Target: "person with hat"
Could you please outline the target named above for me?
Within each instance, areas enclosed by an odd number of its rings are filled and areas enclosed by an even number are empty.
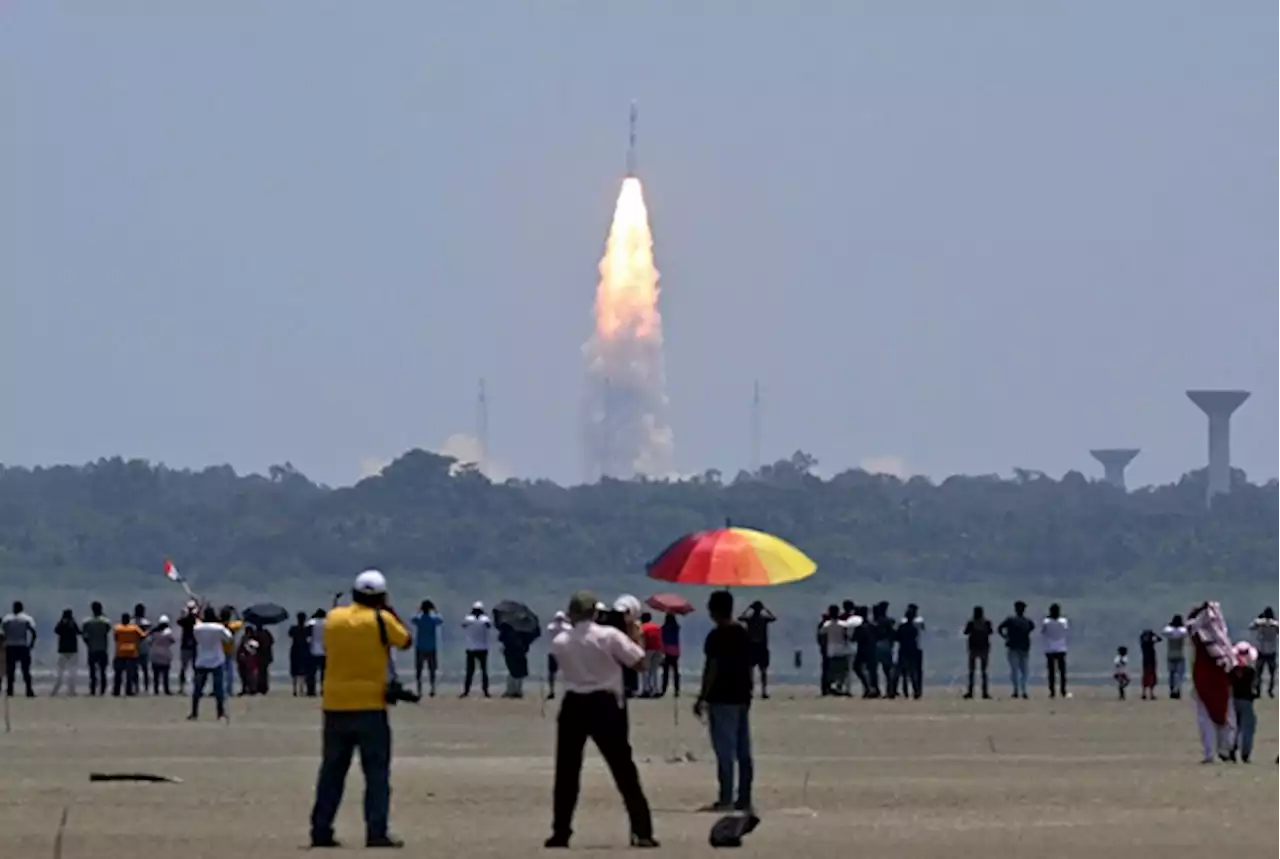
[[[637,669],[645,659],[638,626],[633,621],[627,632],[596,622],[597,602],[594,595],[582,590],[573,595],[566,611],[571,626],[556,633],[549,646],[559,665],[564,693],[557,724],[552,836],[544,843],[546,848],[567,848],[572,834],[572,819],[579,795],[584,748],[588,738],[593,740],[604,759],[623,798],[630,822],[632,847],[655,848],[651,812],[632,756],[623,682],[623,668]]]
[[[392,647],[406,651],[413,645],[411,636],[388,603],[386,578],[378,570],[366,570],[355,578],[351,605],[334,607],[327,615],[324,630],[326,673],[323,691],[323,759],[319,772],[310,826],[312,847],[335,847],[334,824],[354,750],[359,749],[366,784],[364,807],[367,847],[401,847],[404,843],[389,834],[391,731],[386,708]]]
[[[463,691],[459,697],[465,698],[469,696],[477,667],[481,674],[481,686],[484,697],[490,698],[488,667],[488,655],[493,624],[491,618],[485,613],[483,601],[476,601],[462,623],[465,642],[465,671]]]
[[[555,683],[558,670],[558,663],[554,654],[549,652],[547,656],[547,681],[548,687],[547,700],[555,700]],[[554,639],[556,634],[572,627],[565,612],[561,610],[556,612],[551,623],[547,625],[548,640]]]

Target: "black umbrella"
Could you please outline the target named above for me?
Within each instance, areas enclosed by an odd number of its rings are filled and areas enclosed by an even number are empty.
[[[246,622],[256,626],[273,625],[283,622],[289,618],[289,612],[280,605],[269,603],[260,603],[251,606],[243,612],[243,617]]]
[[[530,641],[536,639],[541,634],[541,624],[536,614],[524,604],[509,600],[505,600],[495,605],[493,611],[493,619],[496,626],[507,626]]]

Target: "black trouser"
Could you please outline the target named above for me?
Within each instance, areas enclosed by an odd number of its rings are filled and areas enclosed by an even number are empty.
[[[1067,692],[1067,679],[1066,652],[1046,654],[1048,684],[1051,697],[1055,692],[1055,680],[1061,695],[1065,696]]]
[[[923,674],[923,651],[919,648],[907,648],[899,647],[897,673],[901,683],[901,692],[905,698],[908,694],[917,699],[922,696]]]
[[[271,661],[259,660],[256,676],[256,687],[254,691],[258,694],[263,695],[268,694],[270,686],[270,675]]]
[[[29,646],[7,646],[6,651],[6,657],[5,664],[7,689],[6,694],[11,697],[14,693],[16,674],[21,671],[27,697],[34,697],[31,675],[31,655]]]
[[[316,787],[315,801],[311,817],[311,834],[313,841],[332,838],[333,824],[343,796],[346,779],[355,749],[359,748],[361,767],[365,778],[364,811],[367,839],[384,838],[388,832],[390,790],[391,732],[386,710],[325,711],[323,715],[323,756]]]
[[[306,688],[307,696],[312,697],[316,696],[318,688],[322,690],[325,672],[326,660],[325,655],[312,655],[308,665],[308,672],[306,678]]]
[[[572,819],[579,795],[584,749],[588,738],[593,740],[609,768],[627,809],[632,833],[641,838],[652,838],[652,822],[650,809],[641,785],[637,769],[632,758],[626,710],[616,696],[608,691],[584,694],[567,692],[558,717],[554,790],[553,835],[566,838],[572,834]]]
[[[878,673],[874,655],[866,648],[860,648],[855,651],[852,662],[853,672],[857,676],[862,687],[864,697],[876,697],[880,695],[878,679]]]
[[[878,643],[875,648],[875,658],[876,664],[871,667],[872,677],[877,675],[877,668],[884,671],[885,685],[885,695],[889,698],[895,698],[897,694],[893,647],[891,642]]]
[[[465,673],[463,695],[469,694],[471,689],[475,672],[478,666],[481,676],[481,687],[485,696],[489,696],[488,654],[488,650],[467,650],[465,656]]]
[[[427,669],[430,692],[435,692],[438,666],[438,655],[436,650],[415,650],[415,677],[418,694],[422,693],[422,678],[424,665]],[[554,673],[552,673],[552,682],[554,682]]]
[[[661,693],[664,697],[668,689],[669,683],[673,686],[674,697],[679,697],[680,689],[679,656],[670,654],[665,654],[663,662]]]
[[[90,685],[90,695],[106,695],[108,683],[107,679],[108,655],[105,651],[90,651],[87,656]]]
[[[113,663],[113,674],[112,695],[119,697],[123,685],[125,696],[135,696],[139,689],[138,657],[116,657]]]
[[[1277,655],[1273,653],[1271,654],[1259,654],[1257,661],[1257,672],[1256,676],[1257,688],[1257,694],[1261,694],[1262,688],[1263,676],[1266,670],[1269,670],[1269,682],[1267,691],[1270,697],[1274,698],[1277,662]]]
[[[167,695],[171,695],[170,680],[171,668],[170,664],[158,664],[153,662],[150,664],[151,684],[151,690],[153,695],[163,694]]]
[[[981,678],[981,693],[984,698],[989,697],[988,671],[990,650],[969,650],[968,655],[968,696],[972,697],[974,693],[975,668],[980,666]]]

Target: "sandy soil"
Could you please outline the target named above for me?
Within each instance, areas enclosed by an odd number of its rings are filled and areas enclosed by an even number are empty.
[[[1034,856],[1092,857],[1123,847],[1126,859],[1169,856],[1193,847],[1228,848],[1237,856],[1274,856],[1277,849],[1277,714],[1273,701],[1260,701],[1260,736],[1254,764],[1200,766],[1190,702],[1117,702],[1103,689],[1085,690],[1072,700],[966,702],[938,689],[921,701],[818,700],[809,689],[786,689],[753,709],[758,801],[763,822],[742,853],[769,857],[825,857],[891,850],[904,857],[958,857],[1012,851]],[[184,699],[13,699],[11,735],[0,735],[0,857],[52,857],[59,817],[69,807],[62,856],[70,858],[164,853],[189,859],[250,853],[257,857],[295,856],[304,843],[319,742],[316,702],[285,695],[234,701],[232,725],[186,722]],[[511,701],[444,698],[399,708],[394,717],[393,830],[408,840],[412,856],[446,848],[454,858],[537,854],[549,827],[554,709],[534,699]],[[714,770],[705,735],[682,701],[677,728],[671,700],[633,704],[633,739],[665,856],[706,855],[710,816],[693,811],[714,796]],[[593,754],[588,760],[574,843],[576,854],[619,849],[626,843],[626,819],[603,765]],[[142,770],[181,777],[182,785],[90,785],[89,771]],[[362,844],[359,768],[355,768],[339,823],[339,838]],[[668,762],[689,751],[693,762]]]

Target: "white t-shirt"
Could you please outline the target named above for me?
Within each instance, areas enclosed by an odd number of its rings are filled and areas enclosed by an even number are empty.
[[[827,658],[847,656],[851,654],[851,648],[850,639],[852,630],[861,624],[861,618],[854,617],[847,620],[831,619],[824,622],[822,626],[822,632],[826,645]]]
[[[1260,655],[1275,655],[1277,651],[1277,642],[1280,632],[1280,621],[1270,618],[1258,617],[1251,623],[1250,627],[1254,631],[1257,644],[1257,650]]]
[[[1117,655],[1114,659],[1114,667],[1117,674],[1127,673],[1128,659],[1127,655]]]
[[[1066,653],[1068,648],[1068,620],[1064,615],[1057,618],[1046,617],[1042,622],[1041,629],[1042,639],[1044,643],[1044,652],[1048,654]]]
[[[196,652],[195,667],[203,669],[215,669],[223,666],[226,658],[223,647],[224,643],[233,641],[234,637],[230,630],[220,623],[198,622],[193,629],[193,634],[196,644]]]
[[[151,644],[150,656],[153,664],[162,666],[172,664],[172,649],[176,639],[175,632],[171,626],[166,626],[165,628],[154,632],[148,637]]]
[[[589,621],[583,621],[558,632],[551,640],[550,651],[557,659],[563,686],[567,692],[583,694],[605,691],[611,692],[621,701],[623,697],[623,667],[634,667],[645,655],[644,649],[619,630]]]
[[[1162,636],[1166,639],[1167,660],[1172,661],[1184,660],[1185,656],[1184,642],[1187,635],[1187,630],[1184,626],[1175,627],[1168,624],[1162,631]]]
[[[325,655],[324,640],[323,634],[325,623],[325,618],[312,618],[306,623],[310,629],[309,648],[311,656],[316,657],[321,657]]]
[[[489,647],[490,632],[492,627],[492,621],[486,614],[477,615],[467,615],[461,623],[464,630],[465,649],[469,651],[487,651]]]

